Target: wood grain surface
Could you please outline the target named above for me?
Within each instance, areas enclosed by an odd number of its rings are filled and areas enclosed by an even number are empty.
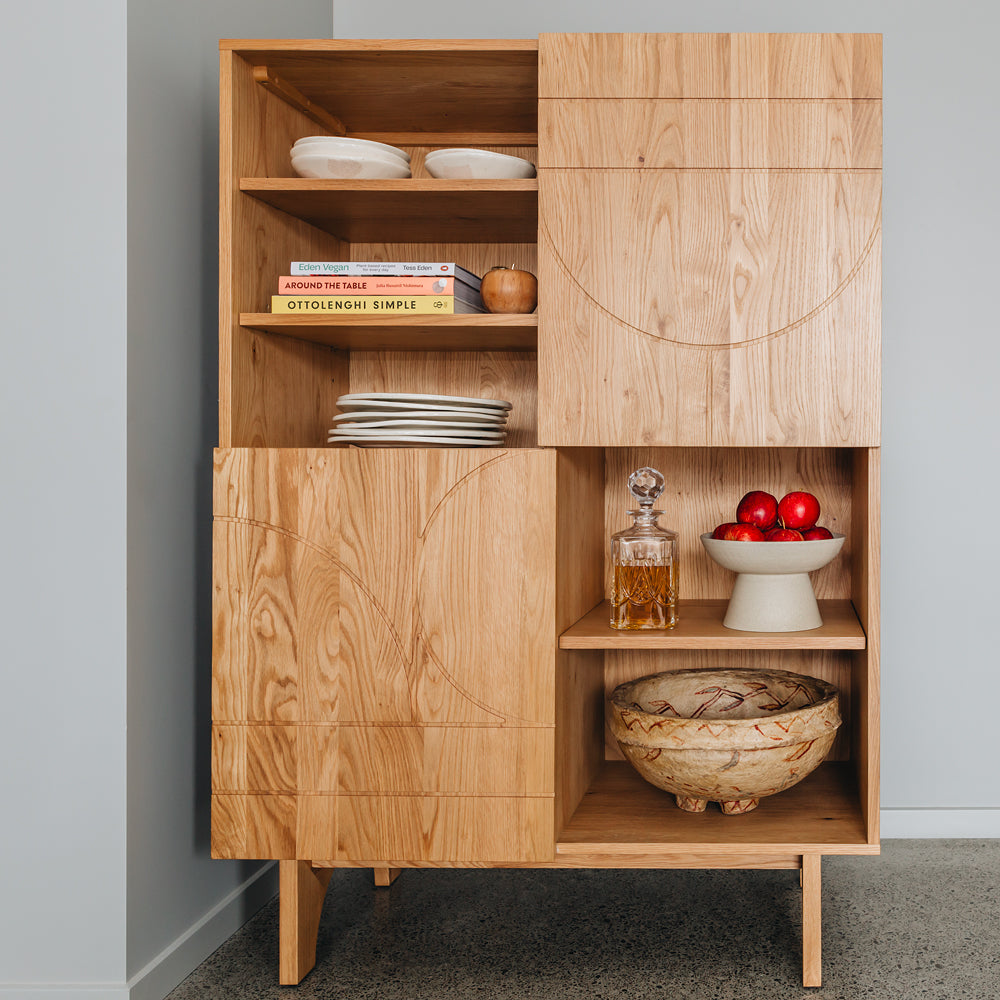
[[[550,539],[555,507],[556,454],[542,451],[363,449],[281,450],[219,450],[215,484],[216,533],[213,700],[214,852],[225,857],[330,858],[406,857],[447,860],[541,859],[551,855],[554,778],[555,553]]]
[[[626,511],[636,506],[626,487],[629,473],[646,465],[662,471],[667,485],[657,505],[665,511],[659,523],[679,533],[680,598],[690,600],[729,599],[735,575],[710,560],[700,540],[700,534],[713,531],[718,524],[735,520],[737,504],[746,492],[759,488],[779,498],[795,489],[811,492],[818,498],[821,508],[819,523],[847,537],[841,552],[830,564],[810,576],[817,598],[851,599],[855,536],[852,530],[853,459],[851,450],[819,448],[777,448],[673,449],[629,448],[606,451],[605,533],[607,538],[632,523]],[[610,565],[605,566],[605,594],[610,594]]]
[[[250,65],[228,51],[221,52],[219,330],[219,439],[221,446],[319,446],[325,441],[326,428],[319,418],[345,389],[347,377],[346,356],[322,345],[261,334],[240,326],[240,312],[267,310],[279,277],[293,259],[345,259],[346,244],[296,218],[239,192],[239,178],[290,172],[288,151],[297,136],[316,131],[314,123],[254,82]]]
[[[821,35],[551,35],[540,41],[539,226],[539,354],[540,444],[561,446],[698,445],[877,446],[880,417],[881,150],[880,36]]]
[[[539,98],[585,98],[784,99],[813,100],[878,99],[882,98],[881,34],[771,34],[559,33],[539,36],[538,66]]]
[[[849,101],[674,100],[637,98],[629,99],[547,99],[539,101],[539,166],[544,168],[595,169],[615,168],[836,170],[881,168],[882,107],[880,101]]]
[[[614,649],[655,650],[702,649],[710,650],[733,649],[864,649],[865,635],[851,601],[846,599],[824,600],[819,603],[823,623],[819,628],[801,632],[750,632],[728,629],[722,624],[729,601],[720,599],[709,601],[679,601],[676,627],[666,630],[618,630],[610,626],[610,603],[604,600],[560,635],[560,649]]]
[[[366,136],[376,133],[417,138],[422,134],[459,135],[486,141],[498,132],[528,138],[536,132],[538,43],[534,40],[336,40],[277,41],[231,40],[220,43],[224,52],[234,51],[251,65],[265,65],[311,100],[342,121],[349,135]]]
[[[612,855],[674,855],[718,853],[796,853],[861,854],[878,853],[866,840],[852,769],[845,764],[825,763],[800,783],[782,793],[762,799],[758,809],[735,820],[712,807],[702,814],[689,814],[677,808],[672,796],[648,784],[626,763],[610,761],[603,766],[596,781],[560,837],[556,855],[557,861],[578,863],[593,855],[606,859]]]

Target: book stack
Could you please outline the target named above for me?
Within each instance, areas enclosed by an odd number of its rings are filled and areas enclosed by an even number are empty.
[[[271,313],[323,316],[354,314],[398,316],[486,312],[480,296],[480,279],[467,270],[453,263],[411,262],[292,262],[289,275],[279,278],[278,294],[271,298]]]

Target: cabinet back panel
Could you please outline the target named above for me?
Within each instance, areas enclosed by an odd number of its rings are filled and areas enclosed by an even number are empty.
[[[625,512],[636,507],[626,487],[629,473],[645,465],[659,469],[666,478],[666,487],[657,505],[665,511],[660,524],[679,532],[679,593],[681,599],[729,598],[735,576],[707,557],[699,535],[712,531],[720,523],[735,521],[737,505],[745,493],[759,488],[780,499],[787,491],[804,490],[813,493],[821,504],[820,524],[847,536],[843,549],[833,562],[810,576],[817,598],[851,598],[854,536],[852,530],[853,459],[850,449],[730,449],[608,449],[606,453],[606,539],[632,522]],[[605,593],[610,594],[611,572],[605,547]]]

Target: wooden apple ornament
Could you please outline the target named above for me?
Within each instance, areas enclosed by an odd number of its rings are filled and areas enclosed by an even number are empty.
[[[482,278],[480,291],[484,306],[491,313],[531,313],[537,306],[537,279],[532,273],[509,267],[498,266],[493,268]]]

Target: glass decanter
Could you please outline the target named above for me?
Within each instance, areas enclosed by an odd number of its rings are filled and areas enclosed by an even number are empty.
[[[635,521],[631,526],[613,536],[611,542],[613,576],[610,623],[613,628],[631,630],[673,628],[677,622],[677,533],[659,526],[658,518],[664,511],[653,509],[653,504],[664,490],[665,478],[655,469],[644,467],[632,473],[628,481],[629,491],[639,504],[639,510],[628,511]]]

